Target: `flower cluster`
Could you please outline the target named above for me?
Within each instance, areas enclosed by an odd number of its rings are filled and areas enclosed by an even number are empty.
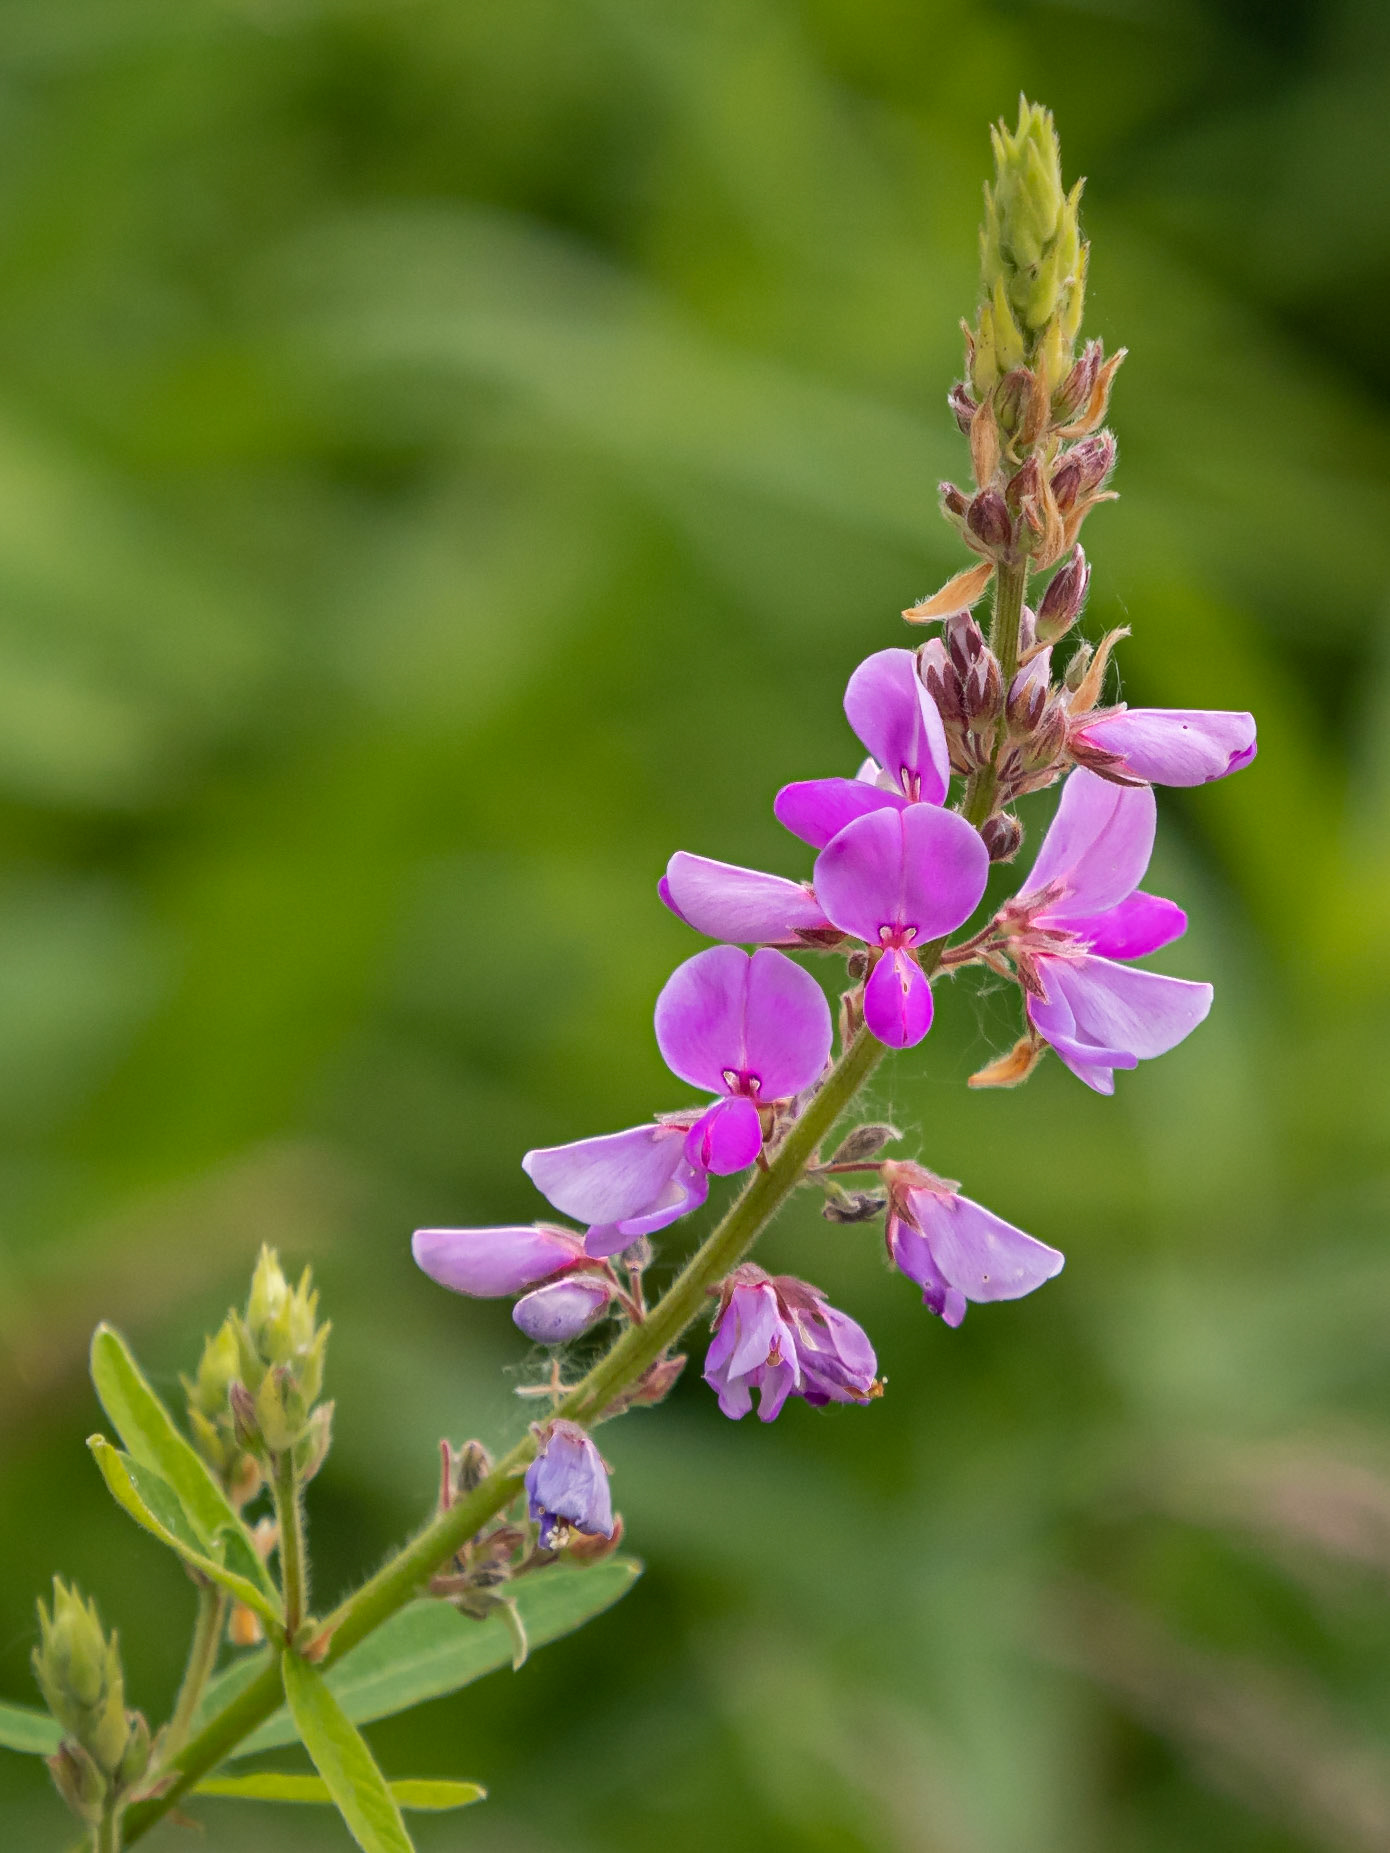
[[[657,886],[666,908],[716,944],[680,964],[655,1001],[655,1039],[669,1070],[701,1097],[639,1126],[527,1152],[522,1169],[554,1209],[577,1224],[417,1231],[415,1259],[438,1282],[472,1296],[517,1296],[514,1320],[535,1343],[559,1347],[609,1317],[630,1329],[649,1318],[642,1287],[654,1236],[702,1207],[714,1179],[763,1170],[822,1190],[826,1216],[847,1225],[883,1217],[886,1254],[948,1328],[960,1325],[968,1304],[1020,1298],[1058,1274],[1064,1257],[914,1161],[882,1157],[893,1128],[859,1126],[828,1160],[795,1130],[828,1079],[865,1048],[916,1049],[932,1029],[934,980],[975,965],[1018,987],[1024,1032],[1014,1048],[971,1078],[980,1088],[1021,1083],[1049,1048],[1093,1091],[1113,1093],[1115,1073],[1172,1049],[1207,1016],[1212,989],[1137,964],[1186,930],[1183,909],[1140,888],[1155,843],[1155,786],[1197,786],[1248,766],[1257,748],[1250,714],[1104,705],[1106,676],[1122,631],[1065,648],[1083,613],[1091,577],[1079,530],[1108,491],[1117,447],[1103,423],[1121,351],[1108,358],[1095,340],[1077,350],[1088,250],[1079,235],[1079,187],[1064,191],[1050,115],[1025,103],[1017,131],[998,130],[982,245],[981,309],[950,404],[970,448],[974,490],[942,485],[943,510],[979,560],[902,615],[941,629],[921,646],[878,649],[849,676],[844,714],[866,756],[855,772],[790,782],[773,799],[774,818],[815,855],[801,881],[679,850]],[[734,1251],[704,1283],[715,1304],[704,1375],[726,1417],[774,1419],[788,1401],[866,1403],[881,1393],[873,1345],[859,1326],[806,1281],[769,1274]],[[604,1464],[581,1426],[559,1416],[542,1426],[525,1484],[540,1543],[610,1534],[613,1524]],[[993,867],[1012,861],[1025,837],[1017,801],[1060,784],[1060,796],[1030,873],[984,923],[953,940],[981,908]],[[653,1345],[644,1376],[583,1413],[587,1422],[666,1393],[684,1361]],[[840,1067],[832,1071],[832,1015],[823,989],[798,957],[844,957]],[[993,585],[988,635],[971,613]],[[1052,569],[1033,605],[1029,575]],[[558,1358],[550,1375],[558,1403],[564,1394]]]

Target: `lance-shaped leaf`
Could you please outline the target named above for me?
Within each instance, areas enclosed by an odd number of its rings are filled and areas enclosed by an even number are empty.
[[[367,1745],[343,1711],[319,1671],[290,1650],[281,1657],[287,1703],[299,1735],[353,1837],[365,1853],[414,1853],[399,1809]]]
[[[0,1706],[0,1747],[28,1754],[50,1755],[58,1749],[63,1735],[61,1726],[47,1713],[37,1709],[3,1702]]]
[[[246,1551],[238,1553],[239,1563],[270,1598],[275,1596],[274,1586],[239,1517],[202,1458],[178,1429],[171,1415],[148,1382],[120,1335],[104,1324],[97,1327],[91,1344],[90,1372],[101,1403],[134,1463],[157,1474],[173,1490],[196,1538],[216,1556],[219,1540],[232,1536],[243,1539]]]
[[[349,1718],[361,1725],[459,1689],[482,1676],[513,1664],[514,1639],[505,1622],[497,1613],[481,1621],[464,1616],[441,1600],[420,1600],[403,1608],[325,1673],[326,1681]],[[509,1590],[528,1637],[531,1653],[584,1624],[618,1601],[633,1585],[643,1566],[636,1559],[614,1556],[588,1568],[558,1564],[518,1580]],[[208,1686],[195,1721],[199,1729],[264,1670],[269,1649],[236,1662]],[[233,1754],[238,1756],[295,1743],[297,1731],[283,1709],[241,1743]]]
[[[208,1549],[192,1529],[180,1500],[166,1481],[156,1472],[113,1447],[103,1436],[93,1436],[87,1441],[111,1493],[135,1521],[177,1553],[186,1563],[223,1587],[273,1627],[281,1628],[283,1621],[277,1600],[267,1595],[255,1575],[255,1552],[238,1528],[219,1533]]]
[[[332,1804],[334,1798],[322,1777],[268,1771],[238,1776],[211,1777],[195,1785],[193,1794],[229,1799],[308,1804]],[[486,1789],[475,1783],[438,1779],[409,1779],[388,1782],[390,1794],[400,1808],[422,1812],[443,1812],[463,1807],[486,1798]]]

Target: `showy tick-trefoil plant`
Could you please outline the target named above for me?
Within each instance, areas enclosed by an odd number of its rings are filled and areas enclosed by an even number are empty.
[[[674,1078],[697,1096],[635,1126],[525,1153],[521,1169],[560,1220],[415,1232],[413,1259],[439,1285],[471,1298],[510,1298],[517,1327],[552,1356],[523,1436],[496,1460],[483,1441],[442,1442],[434,1516],[366,1584],[329,1609],[314,1606],[303,1495],[330,1447],[333,1405],[322,1400],[328,1336],[308,1274],[295,1286],[263,1251],[245,1304],[208,1341],[176,1420],[108,1327],[93,1339],[92,1376],[122,1448],[97,1435],[89,1443],[114,1497],[182,1561],[198,1592],[187,1671],[170,1719],[155,1732],[127,1705],[119,1650],[90,1603],[57,1581],[33,1660],[48,1714],[0,1707],[0,1742],[46,1754],[56,1785],[99,1853],[135,1843],[168,1811],[203,1795],[331,1802],[368,1853],[410,1848],[401,1808],[459,1806],[483,1794],[472,1783],[386,1781],[356,1726],[459,1686],[598,1614],[633,1578],[595,1429],[608,1418],[665,1399],[699,1343],[712,1414],[773,1422],[789,1401],[873,1405],[884,1389],[870,1335],[808,1280],[765,1272],[751,1251],[793,1192],[816,1192],[830,1221],[882,1227],[887,1257],[947,1329],[971,1306],[1031,1294],[1064,1266],[1058,1247],[1008,1221],[906,1152],[894,1127],[866,1120],[831,1137],[884,1057],[922,1063],[941,977],[978,966],[1016,989],[1019,1036],[970,1080],[979,1088],[1019,1086],[1050,1050],[1083,1085],[1108,1096],[1120,1073],[1174,1048],[1207,1017],[1212,990],[1139,964],[1185,931],[1183,908],[1142,888],[1157,829],[1156,785],[1194,786],[1239,771],[1256,755],[1249,713],[1138,709],[1105,699],[1118,633],[1078,640],[1091,575],[1080,531],[1110,490],[1117,448],[1105,421],[1120,352],[1081,336],[1088,254],[1049,112],[1024,101],[1016,130],[998,126],[981,239],[980,303],[949,405],[969,449],[970,486],[941,485],[941,509],[974,559],[903,616],[916,633],[872,652],[849,676],[844,712],[867,758],[782,787],[770,810],[809,851],[800,882],[678,850],[658,883],[659,900],[708,944],[678,965],[655,1000],[655,1041]],[[1014,865],[1029,829],[1025,800],[1061,788],[1027,873],[989,919],[978,918],[992,865]],[[244,1769],[244,1753],[300,1741],[317,1776]],[[717,1177],[744,1181],[702,1242],[686,1239]],[[586,1376],[565,1380],[571,1340],[612,1338]],[[658,1299],[647,1295],[655,1242],[684,1263]]]

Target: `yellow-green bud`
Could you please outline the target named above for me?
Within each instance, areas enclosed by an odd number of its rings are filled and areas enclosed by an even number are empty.
[[[35,1675],[49,1709],[69,1737],[83,1748],[104,1776],[117,1777],[131,1737],[132,1721],[125,1708],[123,1677],[116,1635],[104,1635],[95,1605],[86,1601],[55,1577],[52,1613],[39,1602],[40,1643],[31,1656]]]
[[[1079,219],[1080,181],[1067,193],[1062,181],[1060,150],[1050,111],[1020,98],[1019,126],[1013,132],[1002,122],[991,131],[995,165],[994,183],[985,189],[985,219],[980,233],[982,301],[971,380],[978,394],[989,392],[1011,368],[1024,363],[1042,367],[1051,386],[1058,384],[1072,362],[1072,350],[1082,319],[1087,248],[1081,241]]]
[[[290,1288],[274,1250],[262,1248],[253,1278],[244,1318],[228,1320],[234,1337],[239,1389],[230,1393],[236,1418],[232,1434],[257,1449],[279,1454],[295,1448],[305,1434],[323,1384],[326,1345],[331,1327],[317,1322],[318,1293],[312,1288],[310,1270],[306,1268],[296,1287]]]
[[[198,1451],[224,1482],[234,1475],[242,1454],[234,1435],[229,1400],[230,1385],[239,1377],[241,1356],[234,1318],[230,1314],[216,1334],[206,1339],[195,1378],[182,1377],[186,1397],[189,1426]]]

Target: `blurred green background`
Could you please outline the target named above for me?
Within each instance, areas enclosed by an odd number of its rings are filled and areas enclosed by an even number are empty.
[[[618,1610],[525,1667],[371,1733],[387,1773],[479,1777],[493,1799],[468,1815],[419,1825],[419,1846],[491,1853],[1132,1853],[1383,1849],[1390,1841],[1390,965],[1390,652],[1386,651],[1390,238],[1390,13],[1376,0],[464,0],[3,0],[0,57],[0,1695],[32,1703],[33,1602],[55,1567],[93,1591],[123,1635],[133,1701],[161,1715],[176,1685],[193,1591],[109,1501],[81,1443],[100,1418],[84,1374],[91,1323],[113,1318],[171,1391],[270,1239],[322,1278],[341,1439],[310,1500],[323,1595],[369,1571],[430,1503],[438,1435],[516,1437],[529,1361],[503,1307],[453,1299],[412,1270],[411,1227],[531,1217],[523,1149],[620,1127],[690,1098],[659,1064],[648,1024],[660,982],[698,944],[653,898],[675,846],[802,875],[810,858],[770,817],[777,785],[856,763],[838,699],[864,653],[911,640],[896,616],[964,558],[933,510],[936,479],[966,469],[943,395],[958,370],[989,124],[1025,88],[1057,109],[1068,173],[1087,172],[1091,331],[1132,349],[1114,398],[1123,498],[1087,526],[1096,583],[1086,627],[1133,624],[1120,664],[1131,701],[1255,708],[1262,756],[1228,785],[1167,795],[1152,885],[1189,906],[1194,928],[1164,968],[1216,981],[1217,1008],[1191,1042],[1098,1100],[1052,1062],[1017,1094],[970,1095],[964,1076],[1015,1035],[1016,1003],[998,987],[946,988],[929,1044],[886,1067],[875,1098],[926,1161],[1069,1255],[1055,1285],[946,1332],[883,1262],[875,1230],[832,1227],[799,1202],[767,1247],[871,1328],[890,1387],[881,1404],[729,1425],[699,1382],[603,1435],[644,1581]],[[156,1841],[267,1853],[347,1844],[332,1818],[209,1802]],[[39,1764],[0,1756],[5,1846],[58,1849],[72,1836]]]

